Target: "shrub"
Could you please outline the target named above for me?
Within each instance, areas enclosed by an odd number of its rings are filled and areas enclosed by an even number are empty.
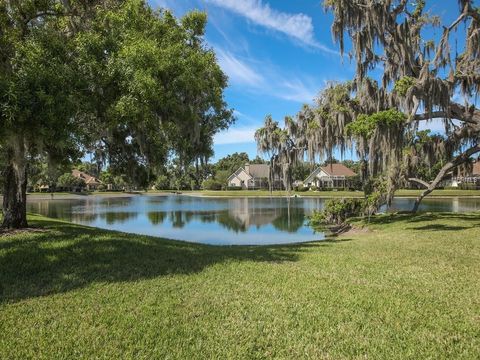
[[[208,179],[203,181],[202,186],[204,190],[221,190],[222,188],[222,183],[214,179]]]
[[[352,217],[369,216],[369,217],[378,211],[378,208],[383,204],[383,198],[380,193],[376,192],[364,198],[353,198],[331,199],[326,202],[323,211],[314,211],[312,215],[309,219],[309,224],[314,227],[320,227],[326,225],[342,225],[347,219]]]
[[[229,190],[236,190],[234,191],[238,190],[242,190],[242,187],[240,186],[227,186],[226,189]]]
[[[106,191],[106,186],[102,184],[100,184],[97,188],[98,191]]]
[[[317,191],[318,189],[318,187],[316,186],[310,186],[310,190],[313,191]]]
[[[301,187],[296,187],[295,191],[300,192],[306,192],[310,189],[308,187],[300,186]]]

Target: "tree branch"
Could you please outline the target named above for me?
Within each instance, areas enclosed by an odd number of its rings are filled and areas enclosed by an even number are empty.
[[[411,182],[414,182],[422,185],[426,188],[430,187],[429,186],[429,183],[423,180],[416,178],[409,178],[407,179]]]
[[[468,109],[464,106],[456,103],[452,103],[450,107],[452,111],[449,113],[442,110],[417,114],[413,117],[412,121],[417,121],[430,120],[436,118],[443,118],[459,120],[459,121],[471,124],[478,125],[480,124],[480,110],[475,108],[474,110],[469,113]]]
[[[436,177],[420,195],[416,200],[413,208],[411,212],[416,212],[423,198],[432,192],[437,186],[445,177],[448,172],[453,169],[469,160],[471,156],[479,152],[480,152],[480,144],[476,144],[478,145],[473,146],[450,161],[445,164],[438,173]]]

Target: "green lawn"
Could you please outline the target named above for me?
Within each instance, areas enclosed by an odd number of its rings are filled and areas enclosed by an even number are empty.
[[[39,229],[35,232],[0,236],[0,359],[7,359],[154,359],[249,359],[253,358],[314,359],[480,359],[480,214],[460,214],[380,216],[372,220],[371,231],[348,234],[334,241],[275,247],[211,247],[104,231],[51,220],[36,216],[30,218],[31,225]]]
[[[242,197],[247,196],[258,197],[271,196],[270,191],[260,190],[238,190],[236,191],[205,191],[193,192],[195,193],[207,196],[226,196],[230,197],[235,196],[240,196]],[[362,197],[364,192],[358,191],[308,191],[306,192],[296,192],[292,193],[299,196],[330,197]],[[445,197],[460,196],[464,197],[473,196],[480,196],[480,190],[462,190],[436,190],[427,196],[432,197]],[[421,192],[421,190],[399,190],[395,193],[397,197],[417,197]],[[288,194],[284,191],[274,191],[273,196],[285,196]]]

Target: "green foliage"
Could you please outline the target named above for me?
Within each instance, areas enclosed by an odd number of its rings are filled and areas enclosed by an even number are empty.
[[[215,165],[215,171],[227,171],[230,175],[241,167],[244,167],[246,163],[249,163],[249,158],[247,153],[243,152],[239,153],[235,152],[235,153],[228,155],[225,157],[220,159]]]
[[[222,190],[223,185],[224,184],[214,179],[205,179],[202,184],[202,188],[205,190]]]
[[[170,180],[168,176],[166,175],[160,175],[158,176],[157,176],[154,186],[156,190],[166,190],[170,189]]]
[[[357,217],[363,214],[364,208],[364,199],[352,198],[344,198],[340,199],[331,199],[326,202],[323,211],[314,211],[309,220],[310,227],[320,227],[326,225],[339,225],[344,223],[349,217]]]
[[[410,88],[416,84],[416,79],[412,77],[406,76],[404,76],[395,83],[394,87],[394,91],[398,93],[399,95],[404,96],[405,96]]]
[[[346,222],[349,218],[356,217],[371,216],[377,211],[384,196],[379,192],[375,192],[368,195],[364,198],[341,198],[331,199],[326,202],[322,211],[315,211],[309,219],[309,223],[313,228],[329,225],[340,225]]]
[[[91,151],[99,155],[96,166],[108,162],[112,175],[121,175],[131,187],[146,188],[171,155],[180,157],[182,170],[196,162],[206,162],[213,153],[213,137],[219,131],[227,128],[235,120],[222,95],[227,85],[227,78],[218,64],[214,51],[205,45],[203,37],[207,19],[205,13],[194,11],[177,20],[169,11],[156,11],[142,0],[48,1],[24,0],[0,3],[0,145],[7,155],[6,164],[24,175],[25,161],[40,156],[48,157],[50,162],[61,161],[74,162],[82,157],[81,149]],[[29,150],[15,158],[11,155],[15,149]],[[192,180],[189,176],[181,183],[191,187]],[[96,172],[88,171],[98,177],[101,167]],[[13,199],[21,199],[20,194]]]
[[[395,109],[390,109],[384,111],[378,112],[371,115],[367,115],[363,114],[358,116],[356,120],[350,123],[346,126],[346,130],[348,134],[366,138],[370,138],[374,133],[378,126],[382,126],[391,127],[396,126],[400,126],[406,120],[406,116],[401,112]]]
[[[72,189],[75,188],[84,188],[86,185],[84,180],[80,178],[74,176],[70,173],[65,173],[58,178],[57,182],[57,186],[64,188]]]

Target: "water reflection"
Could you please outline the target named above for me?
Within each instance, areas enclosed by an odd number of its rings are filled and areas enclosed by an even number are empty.
[[[227,199],[217,198],[200,198],[185,196],[134,196],[127,198],[100,198],[88,197],[76,200],[29,200],[28,211],[77,223],[115,230],[211,244],[276,244],[317,240],[323,239],[323,234],[315,234],[306,224],[306,217],[315,210],[323,208],[326,199],[314,198],[231,198]],[[432,198],[425,200],[420,209],[424,211],[471,211],[480,210],[480,198],[464,198],[438,199]],[[411,208],[414,199],[396,199],[391,210],[405,210]]]

